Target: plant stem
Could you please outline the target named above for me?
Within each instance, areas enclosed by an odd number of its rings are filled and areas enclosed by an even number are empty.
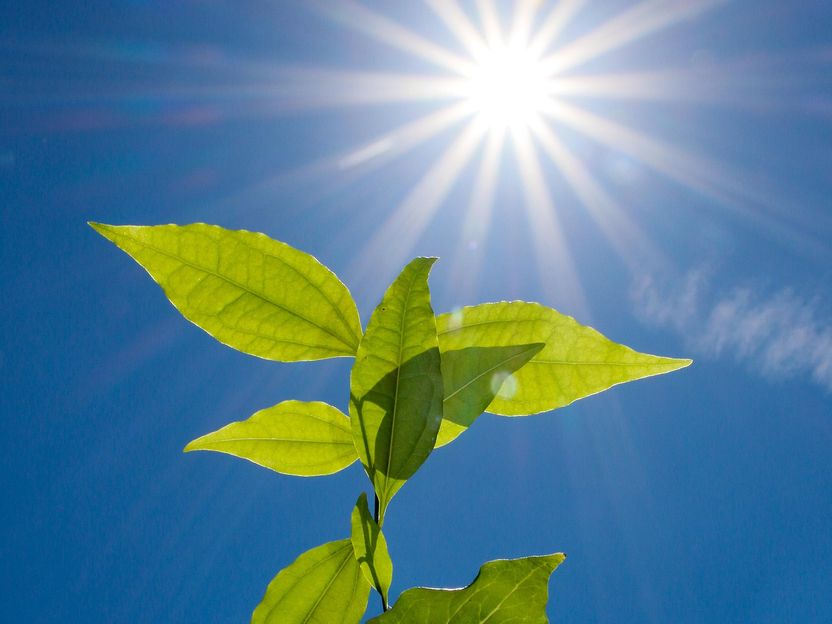
[[[380,503],[379,499],[376,494],[374,497],[374,519],[377,525],[379,521]],[[389,608],[389,607],[381,590],[378,581],[376,581],[376,586],[375,588],[379,594],[382,604],[382,609],[385,613]]]

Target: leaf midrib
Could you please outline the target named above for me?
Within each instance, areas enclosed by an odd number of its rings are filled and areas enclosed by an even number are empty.
[[[350,554],[348,554],[340,565],[335,573],[329,580],[325,588],[320,593],[315,603],[302,621],[302,624],[306,624],[317,609],[321,602],[328,592],[333,584],[340,574],[350,559]],[[352,544],[350,543],[347,545],[352,549]]]
[[[486,616],[484,620],[481,620],[481,624],[486,624],[497,611],[520,587],[523,584],[534,574],[539,570],[539,566],[536,566],[518,582],[514,584],[511,590],[507,592],[491,612]]]
[[[352,337],[356,338],[356,344],[360,340],[360,336],[356,336],[354,329],[344,315],[341,309],[329,296],[324,290],[305,276],[300,270],[285,259],[258,248],[258,251],[267,257],[279,262],[301,278],[306,280],[315,287],[324,299],[336,313],[343,326]],[[327,273],[346,289],[346,287],[340,280],[337,275],[319,261],[312,255],[308,256],[313,259],[323,271]],[[289,245],[280,241],[274,241],[263,234],[255,232],[255,236],[259,234],[267,240],[277,243],[292,251],[297,251]],[[238,241],[235,241],[236,244],[242,244]]]
[[[266,620],[286,598],[291,595],[291,590],[295,587],[310,574],[318,568],[337,556],[348,546],[352,544],[345,544],[325,556],[316,562],[302,573],[297,575],[292,581],[288,588],[280,595],[278,599],[267,611]]]
[[[399,387],[401,376],[402,357],[404,346],[404,336],[405,320],[410,310],[408,305],[416,278],[414,276],[408,285],[407,293],[404,298],[404,308],[402,312],[399,331],[399,344],[396,373],[396,385],[393,400],[393,415],[391,423],[390,437],[387,451],[387,466],[384,476],[385,490],[384,494],[385,502],[384,508],[387,503],[387,491],[389,487],[389,476],[393,453],[395,428],[397,417]],[[379,520],[379,527],[381,524],[384,510],[382,510]]]
[[[211,441],[210,444],[224,444],[253,441],[272,443],[293,443],[337,445],[353,445],[351,438],[349,441],[332,441],[314,440],[291,438],[263,437],[236,437],[234,438],[227,438]]]
[[[579,366],[583,365],[596,366],[611,366],[632,367],[636,366],[641,367],[660,367],[669,365],[676,360],[670,359],[670,362],[665,361],[659,362],[637,362],[627,363],[629,362],[585,361],[553,360],[546,360],[534,358],[527,364],[542,365],[540,364],[551,365],[562,365]]]

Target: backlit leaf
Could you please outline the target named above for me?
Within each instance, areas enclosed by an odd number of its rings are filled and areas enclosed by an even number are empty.
[[[351,538],[355,556],[365,577],[370,584],[380,590],[385,606],[388,604],[388,594],[392,581],[393,565],[389,555],[386,540],[378,525],[370,512],[366,493],[362,493],[357,502],[351,516],[352,534]]]
[[[417,258],[408,264],[387,291],[370,319],[366,333],[360,344],[351,375],[350,413],[355,445],[380,501],[379,525],[383,524],[385,510],[392,497],[423,463],[433,449],[442,416],[443,389],[435,319],[431,308],[428,275],[435,258]]]
[[[285,401],[275,406],[258,411],[247,420],[233,423],[190,442],[185,448],[185,452],[201,450],[222,452],[242,458],[284,474],[303,476],[313,476],[331,474],[342,470],[358,458],[353,442],[349,418],[334,407],[322,402]]]
[[[611,341],[592,328],[581,325],[572,318],[540,304],[515,301],[483,304],[464,308],[437,318],[440,349],[444,352],[472,347],[506,346],[539,342],[546,346],[506,383],[488,407],[488,412],[509,416],[518,416],[539,413],[567,405],[578,399],[600,392],[621,383],[673,371],[689,365],[691,360],[662,357],[641,353]]]
[[[352,544],[349,538],[325,544],[308,551],[300,556],[271,581],[263,599],[254,612],[251,620],[252,624],[332,624],[336,622],[346,624],[358,624],[366,609],[370,586],[364,577],[354,556]]]
[[[499,560],[486,563],[481,567],[478,575],[470,586],[458,590],[415,588],[404,592],[390,611],[371,620],[371,624],[548,624],[546,609],[549,577],[565,558],[561,553],[552,555],[510,560]]]
[[[92,227],[135,259],[162,288],[175,307],[189,320],[226,345],[255,356],[278,361],[295,361],[354,355],[361,337],[361,326],[356,306],[348,290],[332,272],[310,255],[259,233],[228,230],[208,224],[144,226],[116,226],[92,223]]]

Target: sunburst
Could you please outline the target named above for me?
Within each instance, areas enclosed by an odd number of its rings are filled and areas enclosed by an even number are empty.
[[[432,162],[427,162],[362,248],[350,269],[356,282],[375,272],[382,256],[392,267],[412,253],[464,171],[478,160],[458,233],[460,250],[485,241],[491,226],[497,182],[511,153],[517,172],[534,253],[558,290],[558,298],[568,297],[576,313],[587,313],[562,220],[560,195],[553,193],[552,167],[630,269],[664,261],[664,255],[591,167],[572,148],[564,133],[579,135],[691,189],[771,231],[782,232],[790,227],[782,208],[740,174],[709,158],[605,116],[595,104],[600,101],[699,101],[731,97],[728,89],[718,93],[694,89],[689,68],[613,73],[581,72],[583,66],[652,34],[692,21],[723,4],[725,0],[641,0],[576,38],[572,24],[590,8],[586,0],[560,0],[552,4],[528,0],[517,0],[502,14],[493,0],[479,0],[464,6],[453,0],[423,0],[426,18],[431,15],[453,36],[454,46],[438,44],[441,33],[422,20],[427,36],[355,0],[316,2],[314,8],[329,19],[377,43],[412,57],[423,73],[303,67],[276,71],[280,104],[298,109],[421,105],[431,110],[304,169],[314,175],[336,173],[345,181],[368,174],[440,136],[447,141]],[[460,253],[460,259],[451,258],[452,281],[464,301],[474,258]]]
[[[425,0],[425,5],[455,37],[458,51],[446,48],[358,2],[345,0],[320,6],[326,16],[377,41],[412,55],[442,72],[420,75],[368,73],[353,75],[350,82],[362,105],[435,101],[439,107],[436,111],[377,137],[336,158],[338,169],[369,171],[423,143],[451,127],[462,125],[457,134],[381,225],[356,260],[353,270],[359,276],[372,272],[381,254],[407,256],[439,210],[461,172],[476,155],[482,155],[459,237],[462,248],[488,235],[493,208],[495,183],[507,148],[511,148],[519,165],[525,208],[538,261],[559,273],[550,283],[557,283],[560,295],[569,297],[577,309],[583,308],[583,298],[556,204],[543,168],[544,157],[554,164],[606,236],[628,263],[636,264],[646,256],[658,256],[651,242],[559,136],[558,127],[570,127],[614,148],[642,159],[641,145],[651,140],[639,134],[622,149],[617,131],[609,123],[600,130],[585,127],[586,112],[559,96],[562,90],[572,97],[598,88],[594,81],[583,85],[572,70],[597,57],[658,30],[692,19],[719,4],[719,0],[680,2],[642,1],[574,41],[558,45],[563,31],[585,6],[584,0],[560,0],[546,13],[541,2],[515,1],[509,19],[502,17],[494,1],[480,0],[467,10],[453,0]],[[611,95],[639,89],[637,80],[618,81]],[[690,158],[672,149],[677,161]],[[463,267],[458,265],[451,270],[461,275]],[[470,271],[470,258],[464,270]]]

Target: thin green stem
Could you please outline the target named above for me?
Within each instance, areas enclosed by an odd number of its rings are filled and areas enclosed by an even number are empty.
[[[389,606],[382,591],[381,592],[380,584],[376,578],[376,586],[375,588],[379,594],[382,604],[383,613],[389,609]],[[374,521],[379,525],[380,502],[378,496],[374,494]],[[374,575],[373,575],[375,580],[375,573]]]
[[[385,612],[388,610],[388,606],[385,600],[383,595],[379,592],[382,604],[383,612]]]

